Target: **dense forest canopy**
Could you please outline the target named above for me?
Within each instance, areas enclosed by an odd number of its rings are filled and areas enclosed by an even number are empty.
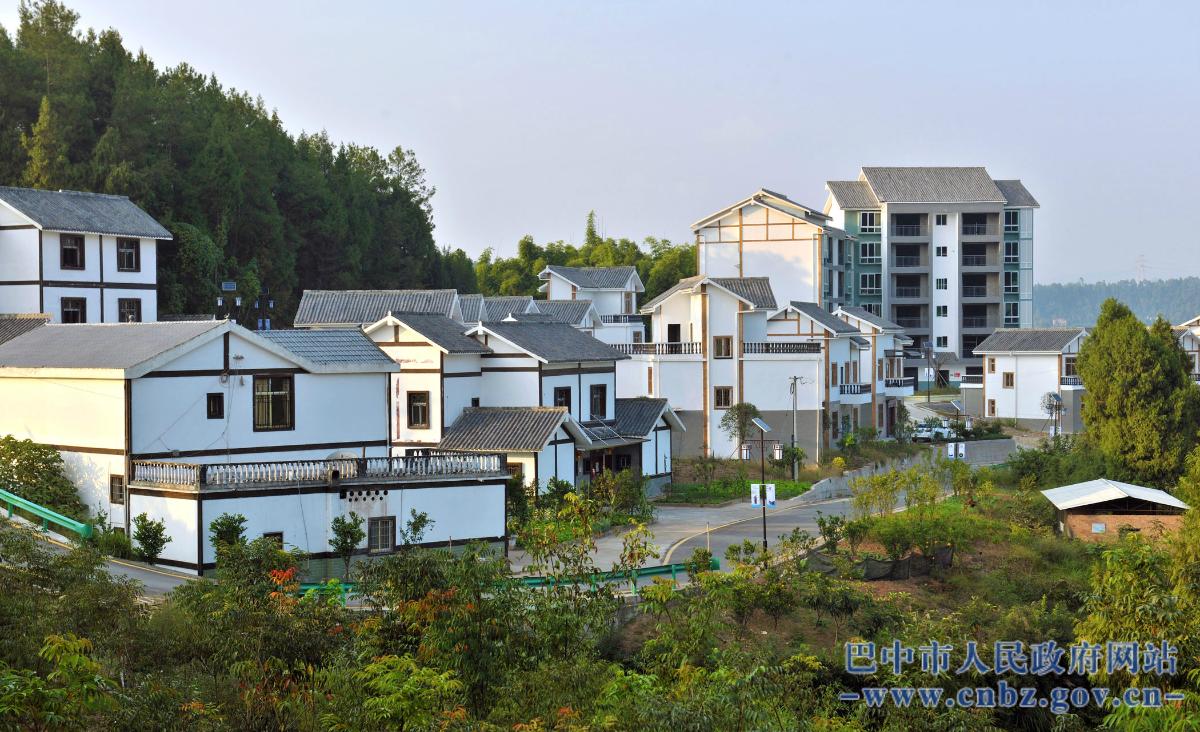
[[[1090,326],[1094,324],[1102,303],[1111,297],[1126,304],[1139,320],[1148,324],[1161,314],[1170,323],[1180,323],[1200,314],[1200,277],[1185,277],[1171,279],[1147,281],[1123,280],[1115,282],[1077,283],[1060,283],[1036,285],[1034,289],[1034,326],[1052,326],[1058,321],[1065,321],[1066,325]]]
[[[220,280],[235,280],[248,302],[265,287],[274,295],[279,313],[290,316],[304,288],[368,288],[453,287],[465,292],[478,292],[475,263],[461,249],[437,248],[431,219],[433,190],[413,152],[399,146],[386,153],[371,147],[333,142],[325,132],[291,135],[262,99],[222,84],[185,64],[160,70],[144,52],[130,53],[116,30],[80,31],[78,14],[54,0],[21,3],[15,36],[0,26],[0,184],[53,189],[74,189],[127,195],[170,229],[176,241],[160,248],[159,275],[161,313],[212,312]],[[602,240],[592,231],[581,250],[560,242],[547,245],[541,258],[550,263],[637,264],[645,277],[654,275],[652,259],[667,257],[680,265],[691,261],[691,249],[651,240],[649,254],[628,240]],[[498,274],[481,289],[484,293],[530,292],[530,270],[540,258],[524,256],[533,244],[527,237],[514,260],[492,260],[490,252],[480,261],[481,271]]]

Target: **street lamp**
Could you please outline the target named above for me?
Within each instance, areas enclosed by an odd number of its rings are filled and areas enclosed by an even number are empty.
[[[760,501],[762,508],[763,547],[764,553],[768,547],[766,517],[765,472],[765,453],[766,433],[772,429],[760,417],[754,417],[751,421],[760,431],[760,476]],[[774,450],[781,450],[781,446],[776,444]]]

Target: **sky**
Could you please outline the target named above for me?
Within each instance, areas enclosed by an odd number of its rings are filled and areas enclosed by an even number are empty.
[[[477,254],[487,247],[510,257],[520,239],[581,241],[587,212],[594,209],[605,235],[691,240],[690,223],[765,186],[820,209],[828,179],[853,179],[863,165],[984,165],[994,178],[1020,178],[1042,205],[1035,218],[1035,278],[1044,282],[1200,275],[1199,227],[1161,227],[1195,206],[1200,190],[1200,80],[1200,2],[868,2],[710,3],[669,1],[341,3],[207,0],[203,3],[165,3],[160,0],[67,0],[85,27],[117,28],[129,49],[143,48],[162,68],[183,62],[263,99],[291,132],[326,130],[334,140],[414,150],[437,191],[433,201],[437,243]],[[0,25],[16,28],[17,3],[0,0]]]

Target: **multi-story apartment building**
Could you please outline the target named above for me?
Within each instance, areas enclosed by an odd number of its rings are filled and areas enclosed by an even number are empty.
[[[547,301],[564,301],[587,300],[592,302],[604,327],[592,329],[592,335],[606,343],[639,343],[644,341],[643,317],[638,313],[638,294],[646,291],[634,266],[598,267],[571,267],[551,265],[538,274],[544,283],[538,290],[545,293]],[[551,312],[550,308],[542,309],[543,301],[537,301],[538,311]],[[561,306],[554,306],[554,313],[564,312]]]
[[[46,313],[54,323],[109,323],[157,320],[156,243],[173,238],[168,230],[124,196],[79,192],[0,187],[0,313]]]
[[[769,277],[774,291],[781,300],[817,303],[829,311],[847,302],[850,281],[848,275],[849,254],[852,250],[852,236],[837,226],[830,215],[791,200],[782,194],[765,189],[761,189],[752,195],[693,223],[692,229],[696,237],[697,274],[723,278],[754,277]]]
[[[981,373],[980,360],[972,351],[994,330],[1002,327],[1027,328],[1032,325],[1033,249],[1033,212],[1039,205],[1019,180],[993,180],[983,167],[864,167],[855,181],[827,181],[828,198],[823,212],[858,240],[848,269],[852,291],[849,301],[902,326],[919,353],[931,348],[937,358],[913,358],[906,362],[906,374],[928,380],[927,366],[932,360],[944,378]]]

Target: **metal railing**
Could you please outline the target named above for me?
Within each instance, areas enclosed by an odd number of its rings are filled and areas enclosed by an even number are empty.
[[[847,384],[839,384],[839,393],[843,395],[854,395],[869,394],[871,391],[871,385],[868,383],[851,383]]]
[[[181,486],[197,490],[212,486],[237,486],[271,484],[317,483],[415,478],[443,476],[467,476],[502,473],[504,467],[502,456],[497,454],[457,453],[448,452],[425,455],[234,463],[197,464],[160,461],[132,460],[133,476],[131,482],[159,485]]]
[[[922,266],[922,259],[919,255],[915,256],[911,255],[896,255],[893,259],[893,266],[898,267],[917,267]]]
[[[905,328],[922,328],[926,327],[926,323],[922,318],[902,317],[897,317],[895,320],[896,324]]]
[[[891,236],[922,236],[927,235],[928,230],[924,225],[918,224],[893,224],[891,232]]]
[[[1077,375],[1063,375],[1060,380],[1061,385],[1066,386],[1083,386],[1082,378]]]
[[[985,285],[978,286],[974,285],[962,285],[962,297],[988,297],[988,287]]]
[[[0,503],[7,504],[7,514],[9,519],[13,518],[14,507],[41,520],[42,529],[47,530],[52,525],[64,528],[78,535],[82,538],[89,538],[93,532],[93,525],[77,521],[19,496],[6,490],[0,490]]]
[[[625,355],[697,355],[701,353],[701,342],[655,342],[653,343],[629,343],[613,344],[614,348]]]
[[[642,316],[637,314],[610,314],[606,315],[602,314],[600,317],[602,322],[611,324],[618,323],[639,323],[643,322]]]
[[[980,328],[991,327],[989,323],[989,318],[985,316],[964,316],[962,320],[962,327],[967,328]]]
[[[915,377],[899,377],[897,378],[885,378],[885,388],[910,388],[915,386]]]
[[[997,229],[993,226],[986,223],[980,224],[976,223],[962,223],[962,235],[980,235],[995,234]]]
[[[821,352],[821,342],[743,342],[742,346],[744,354],[815,354]]]
[[[988,266],[988,258],[986,254],[962,254],[962,265],[975,267]]]
[[[918,298],[922,296],[922,288],[918,286],[917,287],[905,286],[896,286],[893,291],[896,298]]]
[[[965,385],[982,385],[983,381],[983,375],[975,375],[967,374],[962,376],[961,375],[960,384]]]

